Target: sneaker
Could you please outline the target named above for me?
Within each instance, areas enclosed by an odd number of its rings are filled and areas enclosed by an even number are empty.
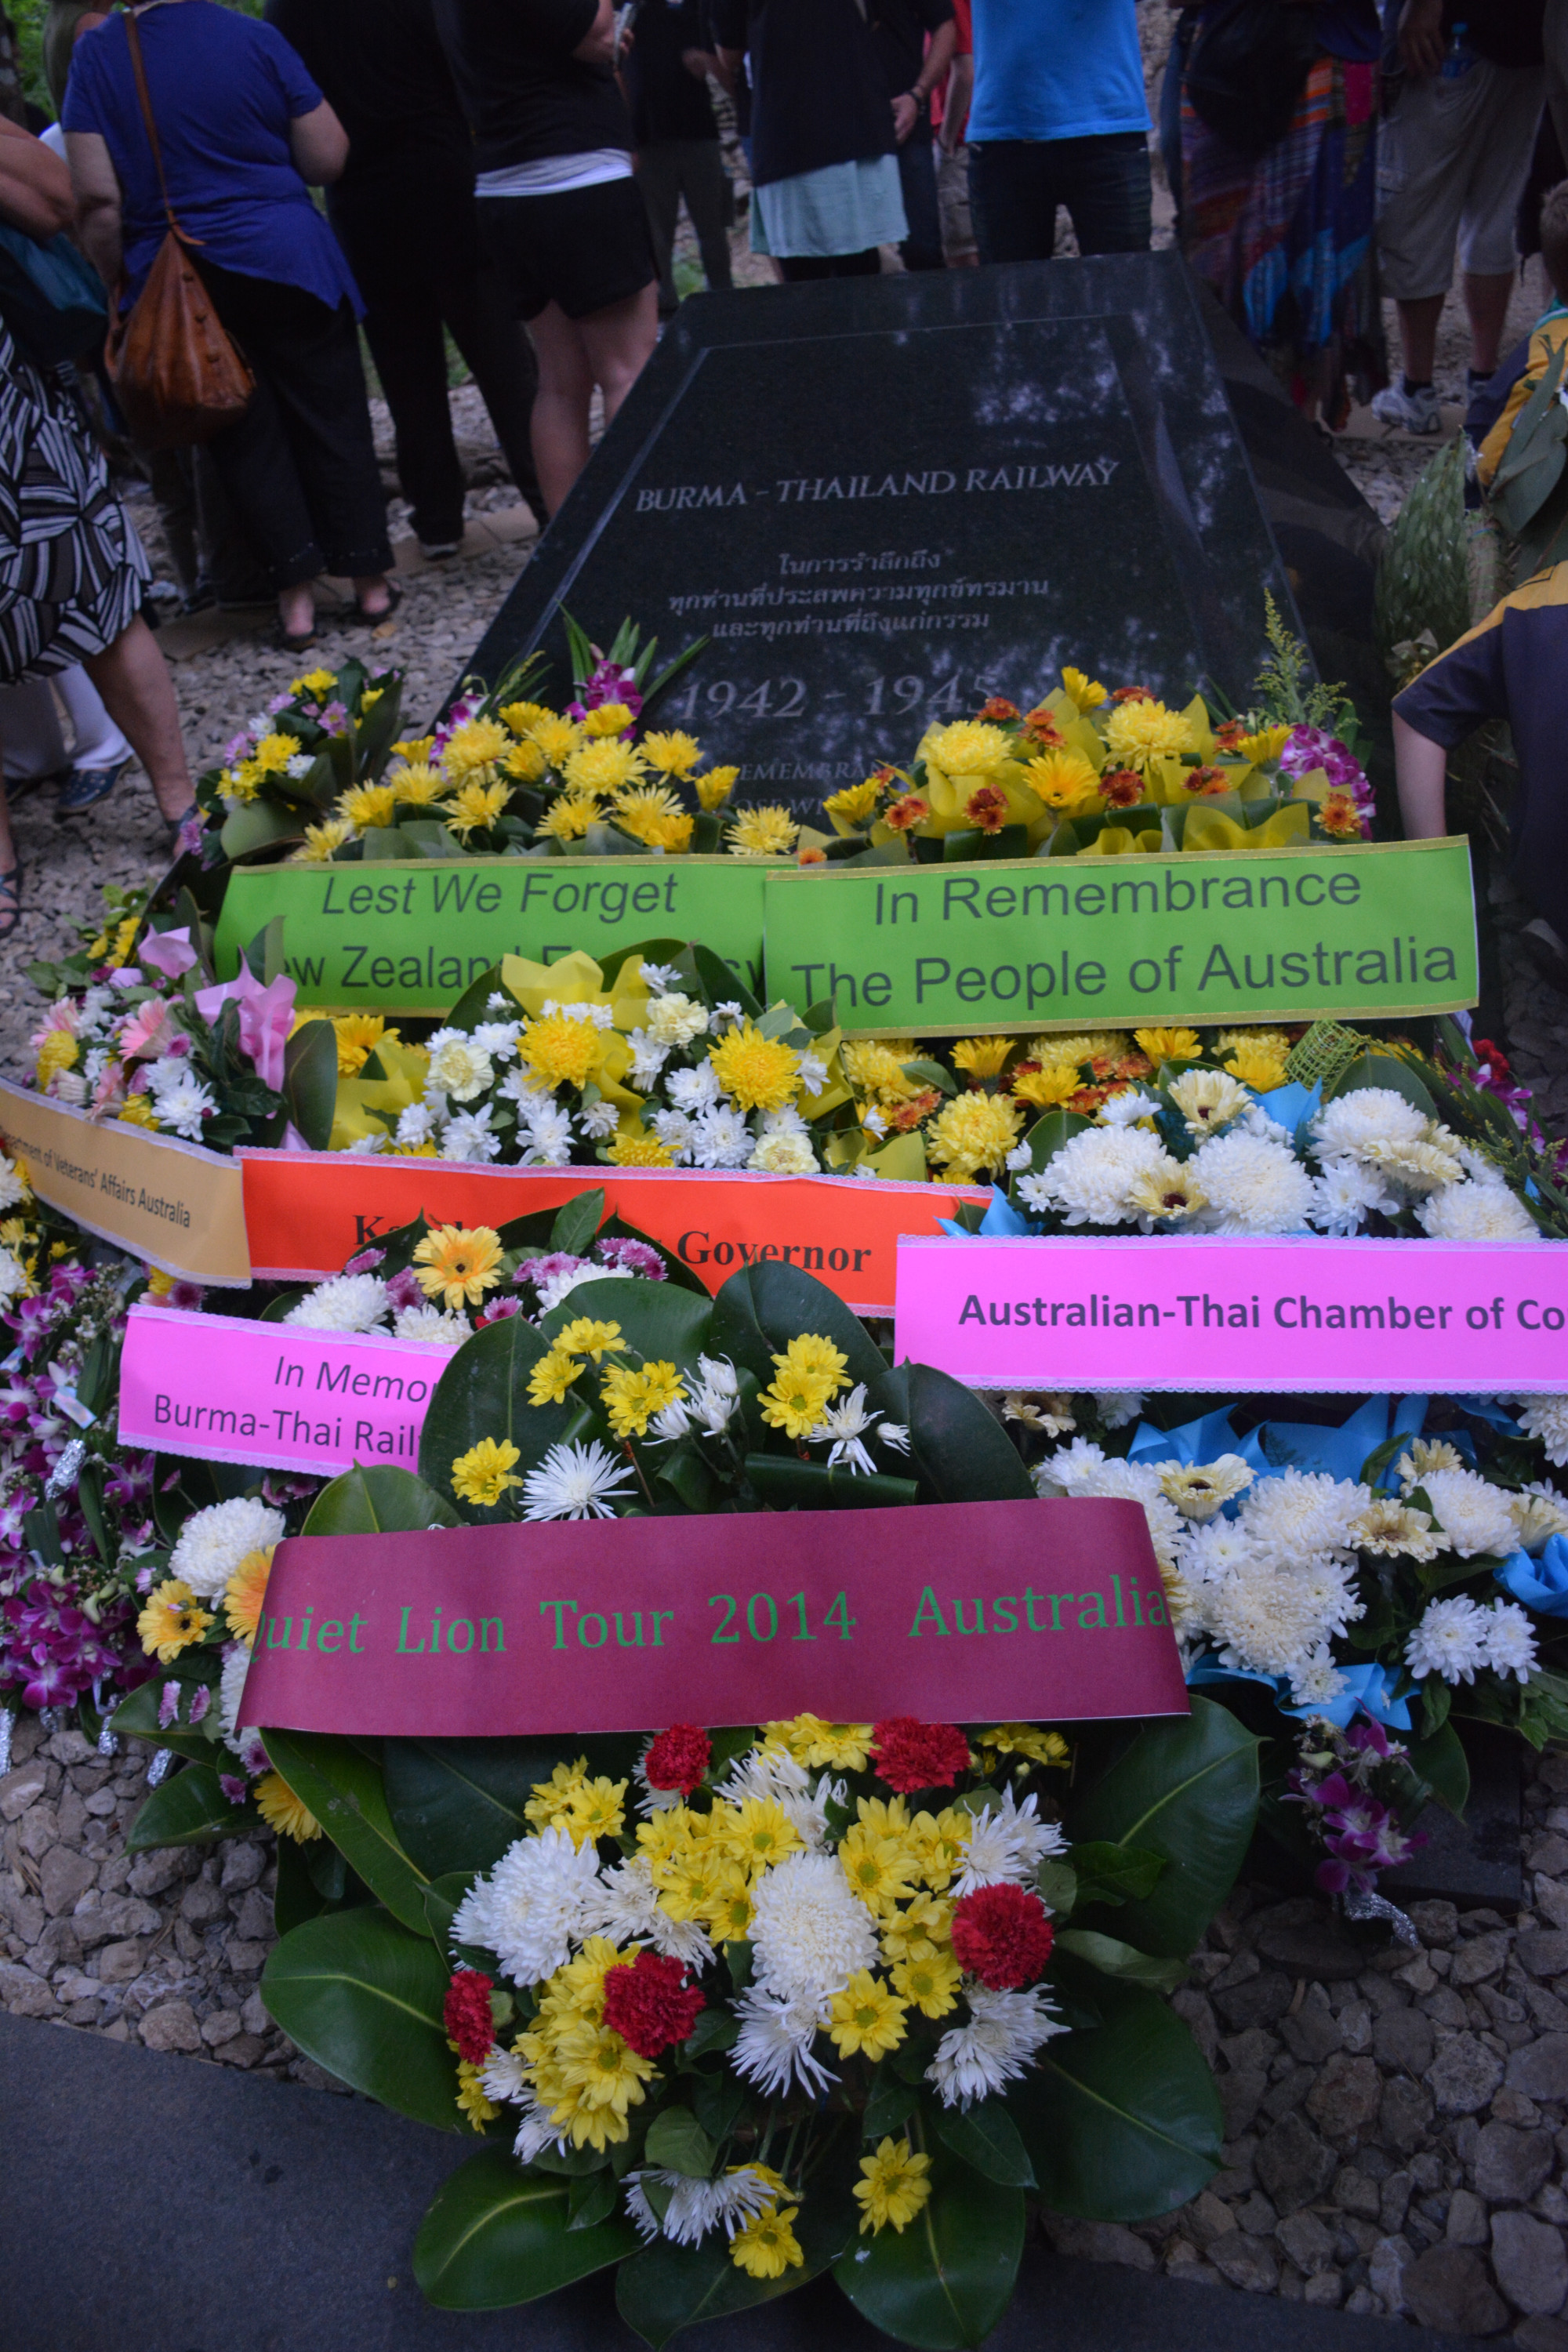
[[[428,561],[437,561],[452,558],[460,552],[462,542],[460,539],[447,541],[421,541],[419,544],[422,556]]]
[[[1410,389],[1402,381],[1374,394],[1371,409],[1380,422],[1415,435],[1435,435],[1440,428],[1439,404],[1435,386],[1429,385]]]

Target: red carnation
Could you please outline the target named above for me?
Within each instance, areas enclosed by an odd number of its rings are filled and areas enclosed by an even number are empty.
[[[711,1743],[706,1732],[695,1725],[677,1724],[652,1739],[642,1766],[649,1788],[664,1790],[674,1790],[688,1798],[701,1784],[711,1757]]]
[[[496,2040],[489,1999],[493,1980],[485,1973],[464,1968],[453,1975],[444,2000],[444,2022],[448,2038],[456,2045],[461,2058],[476,2065],[485,2062]]]
[[[969,1763],[968,1744],[963,1733],[952,1725],[929,1725],[909,1716],[879,1721],[874,1726],[872,1749],[879,1777],[896,1790],[906,1794],[926,1789],[950,1786]]]
[[[1014,1990],[1029,1984],[1041,1974],[1051,1954],[1055,1931],[1038,1898],[1016,1885],[1005,1884],[979,1889],[963,1897],[955,1906],[952,1925],[952,1950],[962,1968],[993,1990]]]
[[[679,1960],[643,1949],[632,1964],[619,1964],[607,1970],[605,1979],[604,2021],[639,2056],[652,2060],[668,2046],[687,2039],[706,2002],[700,1990],[686,1983],[684,1968]]]

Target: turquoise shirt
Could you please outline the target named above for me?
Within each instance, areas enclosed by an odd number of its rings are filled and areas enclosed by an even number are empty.
[[[1046,141],[1149,130],[1134,0],[973,0],[975,80],[967,137],[973,142],[1012,140]]]

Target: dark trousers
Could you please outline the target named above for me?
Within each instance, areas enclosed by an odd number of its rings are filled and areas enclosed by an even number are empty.
[[[717,139],[655,142],[638,151],[635,173],[647,207],[659,278],[660,315],[671,315],[679,305],[673,273],[673,247],[682,195],[697,237],[707,288],[714,290],[731,286],[731,264],[728,233],[731,211],[731,193]]]
[[[980,260],[987,264],[1051,258],[1055,252],[1058,207],[1067,206],[1081,255],[1148,250],[1152,237],[1152,195],[1148,148],[1143,133],[1129,132],[1040,142],[1017,140],[970,143],[969,155],[971,201]]]
[[[879,274],[880,248],[874,247],[860,252],[829,257],[801,256],[778,257],[777,265],[784,282],[792,282]]]
[[[226,490],[264,559],[275,590],[300,584],[325,571],[337,577],[362,578],[390,570],[392,560],[353,313],[346,299],[335,311],[300,288],[233,272],[201,258],[198,267],[224,326],[240,347],[256,377],[256,390],[245,416],[208,444]]]
[[[929,134],[923,138],[915,133],[898,151],[900,183],[909,232],[900,249],[906,269],[913,271],[939,269],[944,267],[933,141]]]

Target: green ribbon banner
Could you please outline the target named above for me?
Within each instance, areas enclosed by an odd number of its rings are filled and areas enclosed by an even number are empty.
[[[650,858],[503,858],[466,861],[382,861],[242,866],[232,869],[215,940],[220,978],[234,977],[243,948],[275,917],[283,917],[285,960],[302,1007],[444,1014],[474,980],[510,953],[544,963],[579,949],[600,960],[620,947],[656,938],[701,942],[731,964],[752,990],[763,988],[763,868],[760,863],[727,857]]]
[[[846,1031],[872,1035],[971,1034],[1335,1017],[1384,1018],[1468,1009],[1479,999],[1479,960],[1468,842],[1451,839],[1255,851],[887,866],[865,868],[770,868],[765,908],[767,992],[803,1010],[833,995]]]

